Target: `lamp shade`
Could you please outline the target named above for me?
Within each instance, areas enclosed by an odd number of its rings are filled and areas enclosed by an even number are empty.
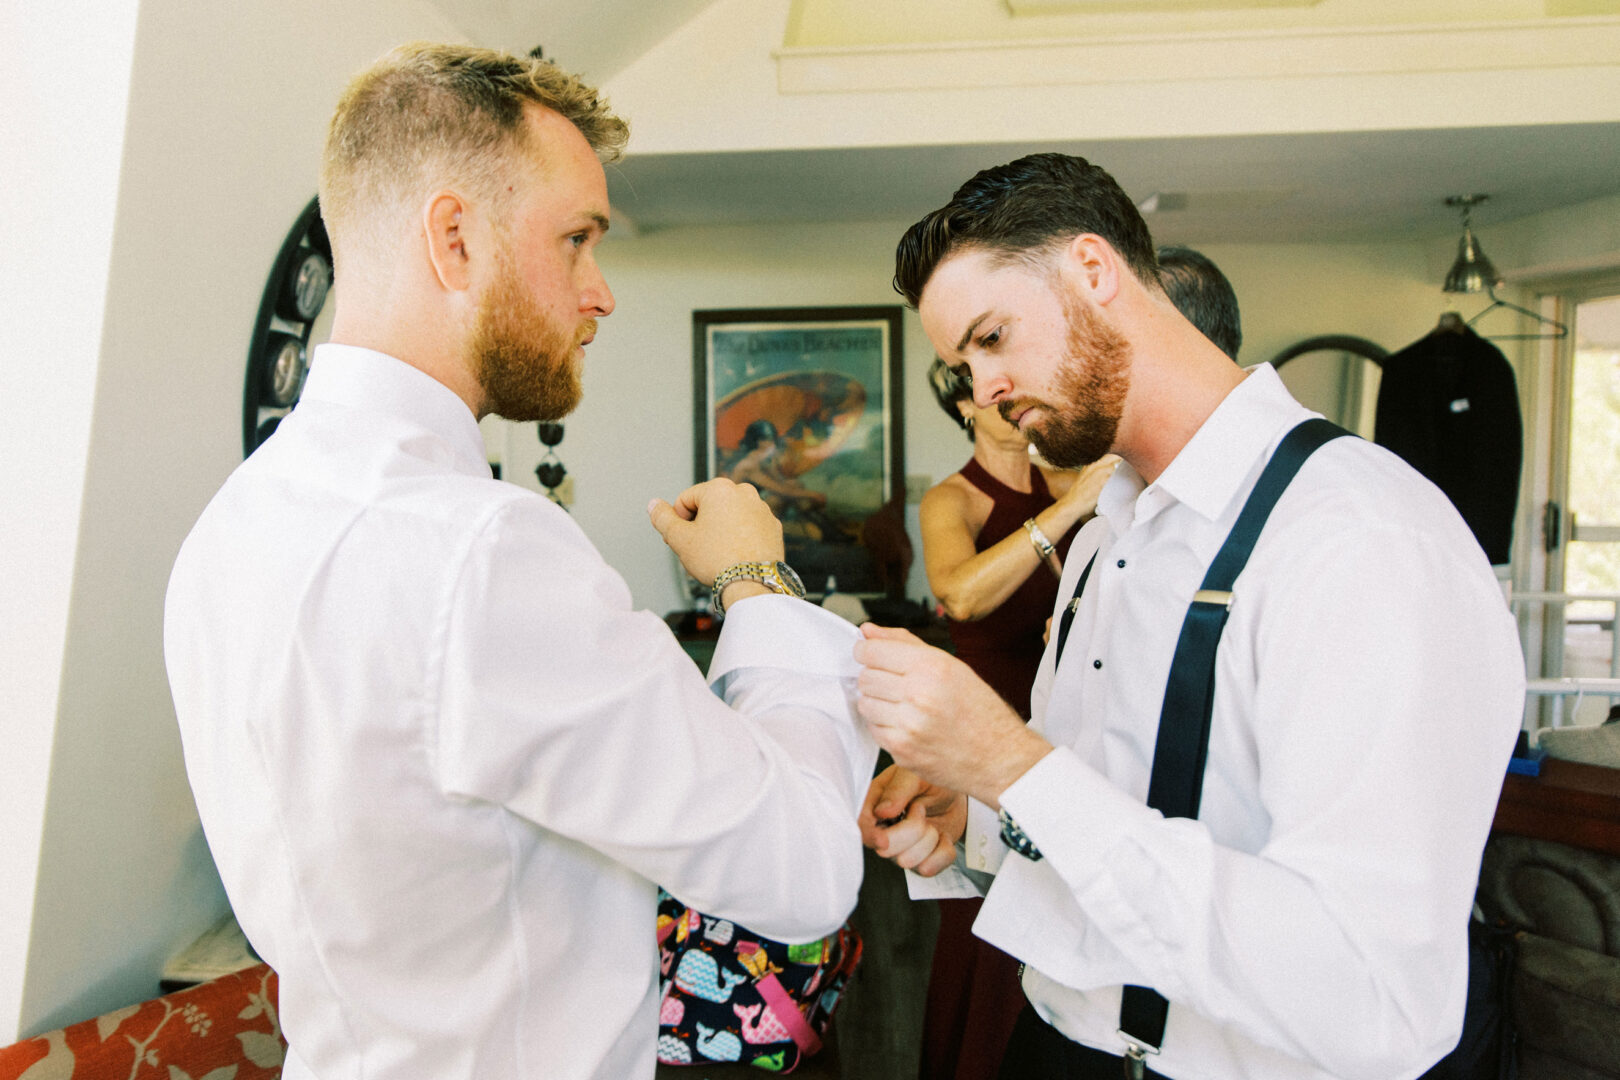
[[[1479,247],[1469,225],[1465,223],[1457,257],[1447,275],[1442,288],[1446,293],[1472,293],[1484,291],[1502,283],[1502,279],[1489,259]]]

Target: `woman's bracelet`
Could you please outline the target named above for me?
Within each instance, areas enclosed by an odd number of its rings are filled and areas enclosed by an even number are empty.
[[[1055,547],[1038,525],[1033,517],[1025,521],[1023,525],[1028,534],[1032,544],[1043,559],[1051,558],[1055,553]]]

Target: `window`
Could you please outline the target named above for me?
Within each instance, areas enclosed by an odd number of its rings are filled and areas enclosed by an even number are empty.
[[[1620,679],[1620,641],[1614,628],[1620,599],[1620,287],[1611,282],[1605,286],[1570,290],[1560,295],[1557,307],[1570,326],[1570,334],[1542,353],[1555,364],[1548,404],[1534,413],[1539,439],[1545,441],[1545,476],[1531,483],[1530,493],[1543,495],[1539,516],[1543,550],[1530,559],[1529,581],[1534,591],[1520,594],[1521,626],[1526,629],[1526,651],[1535,674],[1538,652],[1542,677]],[[1542,703],[1541,723],[1601,723],[1618,695],[1585,694],[1566,703],[1552,698]]]

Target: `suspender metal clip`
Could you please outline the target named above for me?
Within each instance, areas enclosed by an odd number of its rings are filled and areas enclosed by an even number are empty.
[[[1145,1080],[1145,1055],[1159,1055],[1159,1048],[1146,1043],[1129,1034],[1121,1028],[1115,1032],[1126,1043],[1126,1050],[1123,1058],[1124,1074],[1125,1080]]]

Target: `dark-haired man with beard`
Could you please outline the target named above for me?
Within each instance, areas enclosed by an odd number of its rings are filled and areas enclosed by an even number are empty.
[[[715,582],[729,614],[706,684],[660,618],[631,608],[628,590],[566,513],[536,493],[491,479],[476,421],[491,412],[515,420],[560,419],[579,401],[582,355],[615,302],[594,259],[610,215],[602,163],[622,149],[627,130],[588,87],[547,63],[457,46],[410,46],[390,54],[350,84],[331,123],[320,195],[340,283],[331,343],[318,348],[299,406],[223,485],[180,551],[166,600],[165,651],[192,790],[230,902],[250,942],[279,974],[287,1080],[474,1078],[650,1079],[660,1013],[655,882],[693,906],[792,942],[832,932],[853,908],[863,866],[854,817],[877,751],[852,713],[854,627],[784,592],[782,529],[752,488],[718,480],[649,506],[653,523],[696,579]]]
[[[908,232],[897,250],[896,288],[916,307],[938,355],[971,371],[976,404],[998,406],[1054,464],[1077,467],[1111,450],[1125,459],[1071,549],[1028,727],[961,663],[898,630],[863,628],[859,711],[899,766],[872,789],[861,819],[866,842],[910,871],[918,895],[965,895],[994,874],[974,933],[1023,961],[1027,1008],[1005,1056],[1003,1078],[1162,1076],[1177,1078],[1413,1078],[1457,1044],[1468,979],[1466,929],[1483,845],[1523,707],[1523,668],[1515,630],[1490,567],[1446,496],[1382,447],[1344,436],[1320,445],[1284,489],[1234,585],[1214,656],[1212,707],[1201,801],[1190,815],[1170,816],[1148,784],[1158,762],[1198,748],[1158,741],[1169,676],[1192,602],[1220,608],[1201,583],[1276,448],[1309,414],[1266,365],[1244,371],[1179,313],[1163,291],[1147,227],[1112,177],[1084,160],[1050,153],[982,172]]]

